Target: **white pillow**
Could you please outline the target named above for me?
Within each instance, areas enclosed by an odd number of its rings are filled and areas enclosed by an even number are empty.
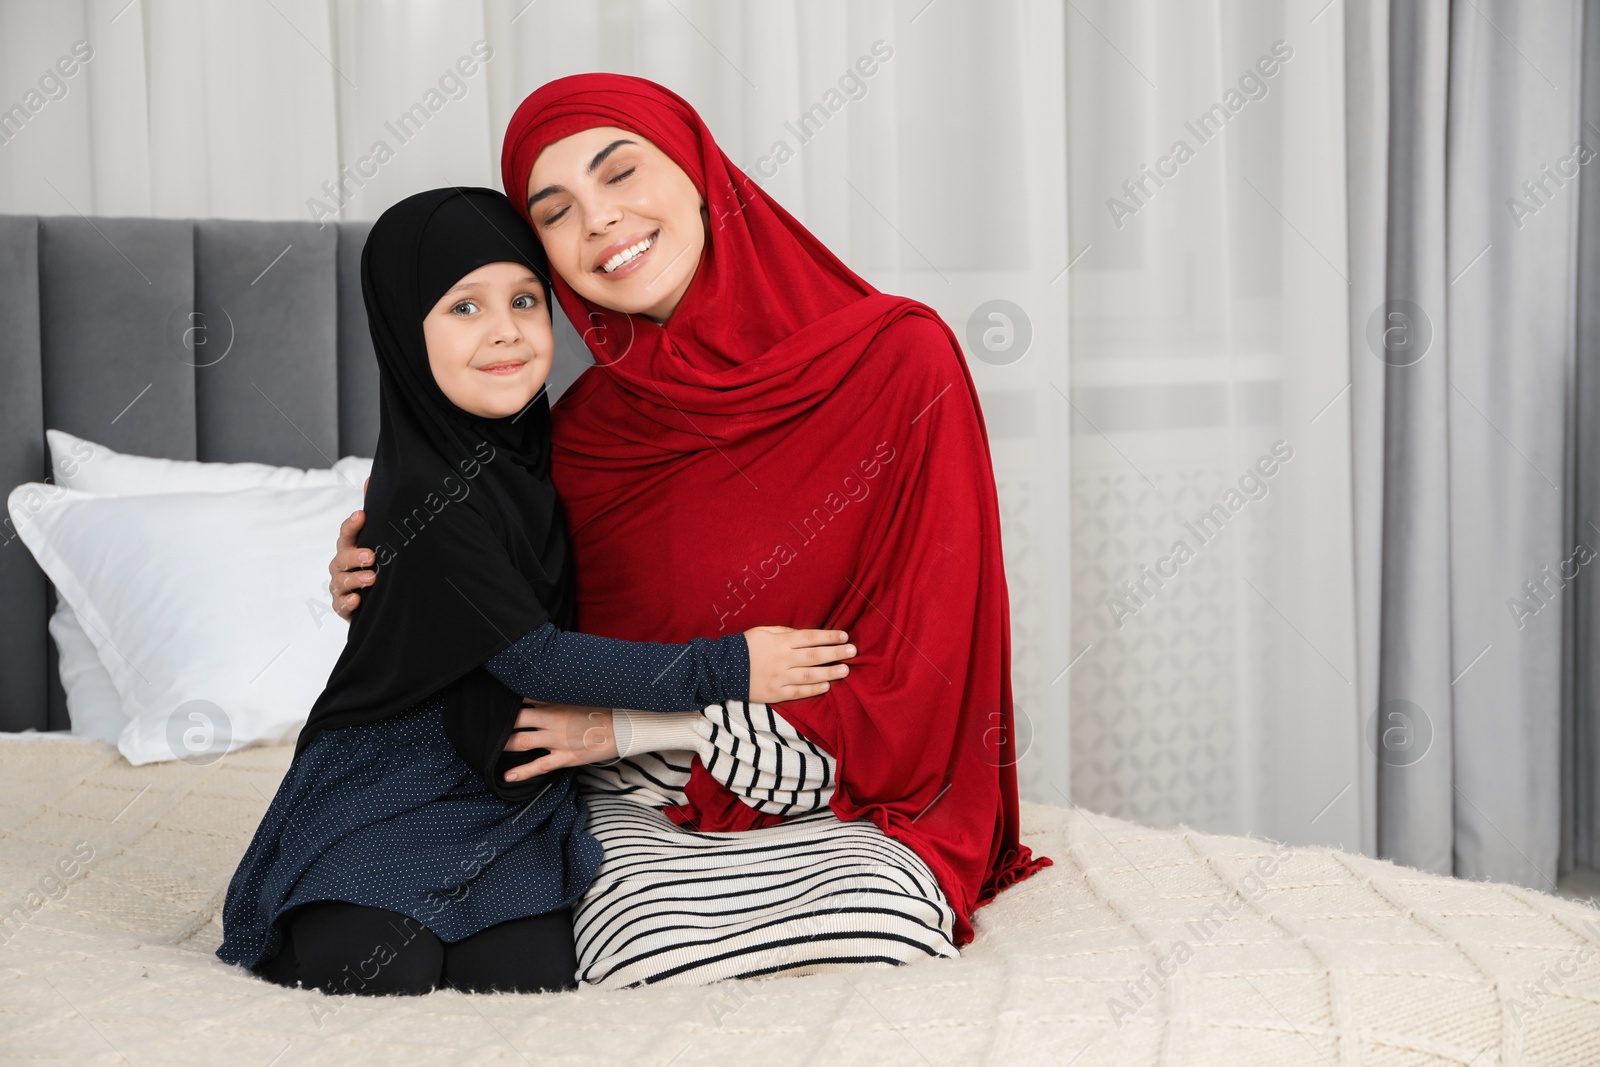
[[[46,430],[55,484],[63,488],[118,495],[231,490],[250,488],[308,488],[346,486],[359,492],[363,481],[370,473],[372,459],[350,456],[342,458],[330,468],[304,469],[246,462],[226,463],[177,460],[124,454],[55,429]]]
[[[349,485],[359,489],[371,472],[372,458],[344,456],[329,469],[306,470],[255,463],[222,463],[181,461],[124,454],[56,429],[46,430],[55,484],[64,488],[119,495],[199,491],[222,491],[258,487],[303,488]],[[126,722],[120,700],[113,699],[115,687],[67,600],[59,596],[48,628],[57,645],[59,666],[72,734],[116,742]]]
[[[133,765],[191,756],[210,760],[249,743],[289,739],[302,723],[345,643],[348,626],[331,610],[325,588],[329,531],[361,503],[359,486],[108,496],[30,482],[13,490],[7,501],[14,527],[64,599],[71,604],[115,687],[127,720],[117,745]]]
[[[83,628],[82,623],[63,597],[58,595],[56,609],[50,619],[48,628],[58,650],[58,671],[66,693],[71,735],[92,737],[116,745],[128,720],[111,676],[100,661],[93,642]]]

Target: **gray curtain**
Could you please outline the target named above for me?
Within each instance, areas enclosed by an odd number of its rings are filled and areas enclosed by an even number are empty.
[[[1557,873],[1596,856],[1594,697],[1600,637],[1592,571],[1600,568],[1600,470],[1594,418],[1600,411],[1593,285],[1600,262],[1599,128],[1596,109],[1599,2],[1557,0],[1347,0],[1345,11],[1351,282],[1350,337],[1359,685],[1368,741],[1364,749],[1365,830],[1379,855],[1424,870],[1554,889]]]
[[[1563,733],[1561,874],[1577,866],[1600,867],[1600,705],[1600,590],[1592,575],[1575,584],[1572,636],[1568,651]],[[1577,235],[1577,288],[1575,398],[1572,425],[1573,504],[1569,524],[1574,541],[1580,539],[1600,551],[1600,299],[1600,167],[1584,166],[1579,184],[1579,227]],[[1600,150],[1600,0],[1585,4],[1582,39],[1582,139]]]

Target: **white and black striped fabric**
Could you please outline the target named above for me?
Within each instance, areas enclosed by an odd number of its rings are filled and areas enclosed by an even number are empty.
[[[573,910],[580,981],[605,988],[644,984],[703,984],[726,978],[809,972],[873,964],[890,965],[958,955],[952,940],[953,914],[928,866],[909,847],[891,838],[869,820],[841,822],[828,807],[836,777],[836,762],[766,705],[731,702],[706,708],[699,753],[708,770],[755,809],[791,816],[777,826],[741,832],[703,833],[674,824],[658,809],[683,802],[693,751],[641,753],[602,767],[587,767],[578,781],[591,811],[587,829],[603,844],[605,856],[594,882]]]
[[[706,770],[743,798],[747,804],[765,813],[786,816],[828,808],[833,795],[837,760],[803,737],[789,722],[766,705],[730,701],[725,705],[709,705],[697,727],[706,742],[698,751]]]
[[[624,795],[656,808],[685,802],[681,787],[688,781],[690,760],[698,753],[707,771],[759,812],[787,816],[829,808],[837,775],[836,759],[803,736],[768,704],[729,701],[724,705],[711,704],[698,714],[682,713],[688,725],[655,732],[655,737],[672,737],[690,748],[634,753],[609,765],[585,768],[592,787],[610,795]],[[630,715],[676,721],[680,715],[630,711]]]

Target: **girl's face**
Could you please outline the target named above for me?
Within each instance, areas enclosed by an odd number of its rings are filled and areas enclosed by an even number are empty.
[[[500,418],[516,415],[534,399],[547,380],[555,350],[549,309],[539,278],[524,263],[498,262],[484,265],[461,278],[424,317],[423,326],[430,367],[441,390],[454,405],[471,414],[486,418]]]
[[[694,278],[704,248],[706,228],[704,201],[689,176],[649,140],[616,127],[598,127],[575,133],[546,147],[535,161],[527,190],[530,215],[553,268],[579,295],[610,310],[666,321]]]

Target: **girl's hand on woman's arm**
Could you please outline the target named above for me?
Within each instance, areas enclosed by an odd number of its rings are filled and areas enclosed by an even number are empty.
[[[850,669],[840,661],[855,657],[856,647],[845,643],[849,637],[845,631],[814,629],[798,630],[783,626],[763,626],[744,631],[749,651],[750,669],[749,702],[768,704],[818,695],[827,691],[832,680],[844,678]]]
[[[525,698],[513,732],[505,747],[508,752],[547,748],[547,754],[514,768],[505,775],[506,781],[516,781],[534,777],[562,768],[611,761],[618,758],[618,748],[613,730],[611,709],[536,702]]]

